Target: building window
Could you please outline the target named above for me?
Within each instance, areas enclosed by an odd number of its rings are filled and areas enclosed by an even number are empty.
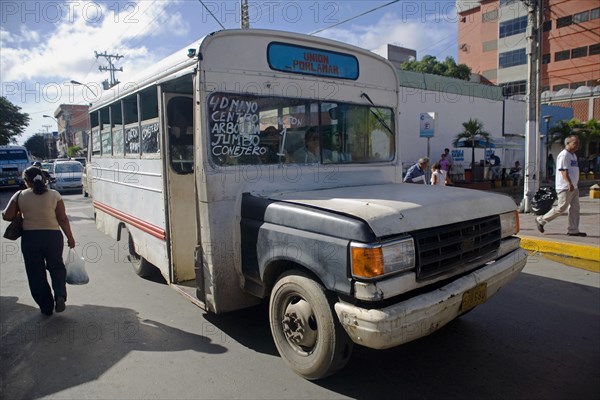
[[[502,53],[499,54],[499,68],[506,68],[519,65],[526,64],[527,61],[526,56],[525,48],[521,48],[523,49],[519,49]]]
[[[600,7],[598,8],[597,8],[590,10],[590,20],[596,19],[600,18]]]
[[[542,55],[542,64],[549,64],[551,61],[551,54],[549,53]]]
[[[500,0],[500,7],[506,6],[511,4],[516,3],[521,0]]]
[[[504,83],[500,85],[503,91],[503,95],[507,97],[522,94],[526,94],[527,88],[526,89],[527,83],[525,79],[520,81],[516,81]]]
[[[551,30],[552,30],[552,21],[550,20],[543,22],[543,32],[547,32]]]
[[[562,89],[568,88],[570,86],[567,84],[560,84],[562,85],[557,85],[553,86],[553,91],[558,91]]]
[[[600,44],[589,45],[589,53],[587,53],[591,56],[592,55],[596,55],[600,54]]]
[[[556,25],[557,29],[571,25],[573,22],[573,16],[571,15],[568,16],[559,18],[558,17]]]
[[[571,83],[569,86],[570,89],[576,89],[578,88],[586,85],[586,82],[578,82],[574,83]]]
[[[586,57],[588,48],[586,45],[585,47],[581,47],[572,49],[571,52],[571,58],[575,58]]]
[[[517,81],[505,83],[500,85],[503,89],[503,93],[505,96],[509,96],[522,94],[526,94],[526,81],[524,80],[522,81]]]
[[[555,62],[566,60],[570,59],[570,50],[563,50],[565,51],[556,52],[555,55]]]
[[[580,23],[585,22],[589,20],[589,11],[585,11],[573,15],[573,22],[576,23]]]
[[[593,87],[598,86],[600,82],[598,81],[600,80],[590,80],[586,82],[586,86]]]
[[[523,16],[518,18],[500,23],[499,28],[499,37],[501,38],[521,33],[526,31],[527,25],[527,16]]]

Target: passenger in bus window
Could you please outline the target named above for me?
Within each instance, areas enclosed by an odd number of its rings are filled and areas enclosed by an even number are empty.
[[[320,142],[318,127],[314,126],[309,128],[305,134],[304,142],[304,146],[294,152],[293,157],[294,162],[299,163],[315,163],[319,162]]]
[[[260,146],[266,148],[266,153],[260,157],[261,163],[265,164],[269,164],[278,163],[281,159],[285,160],[284,156],[280,157],[279,152],[280,151],[281,135],[278,129],[274,126],[270,125],[261,133],[260,138]]]
[[[343,150],[348,146],[347,139],[347,135],[343,135],[339,132],[337,132],[332,135],[331,149],[324,149],[323,155],[326,162],[339,163],[349,162],[352,161],[352,157],[350,153]]]
[[[47,188],[43,173],[38,167],[32,166],[23,171],[23,175],[27,188],[14,194],[2,214],[4,220],[11,221],[21,214],[23,218],[23,230],[21,238],[21,247],[30,289],[32,296],[43,314],[52,315],[53,311],[60,312],[64,311],[67,297],[66,286],[66,269],[62,257],[64,240],[61,229],[67,237],[68,248],[75,248],[75,240],[73,236],[63,200],[57,191]],[[46,269],[50,274],[53,292],[48,284]]]

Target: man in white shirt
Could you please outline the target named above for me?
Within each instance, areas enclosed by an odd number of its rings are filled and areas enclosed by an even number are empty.
[[[556,161],[555,187],[558,197],[558,204],[544,215],[536,218],[536,224],[539,231],[543,233],[545,224],[555,219],[568,208],[568,226],[567,235],[572,236],[587,236],[586,233],[579,231],[580,210],[578,185],[579,175],[578,160],[575,153],[579,148],[580,142],[578,136],[572,135],[565,139],[565,149],[560,152]]]

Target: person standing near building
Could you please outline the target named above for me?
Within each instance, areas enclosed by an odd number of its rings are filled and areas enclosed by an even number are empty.
[[[30,289],[32,296],[43,314],[52,315],[53,311],[60,312],[64,311],[67,297],[66,286],[66,269],[62,257],[64,239],[61,230],[66,234],[68,248],[75,248],[75,240],[73,236],[63,200],[58,192],[47,188],[43,173],[38,167],[32,166],[23,171],[23,177],[28,188],[15,193],[2,213],[4,220],[11,221],[21,214],[23,218],[23,230],[21,240],[21,247]],[[52,283],[52,292],[47,279],[46,270],[49,271]]]
[[[451,153],[450,152],[449,148],[446,148],[444,149],[445,159],[448,164],[448,173],[450,173],[454,164],[454,160]]]
[[[555,188],[558,196],[558,204],[545,214],[536,218],[536,224],[539,231],[544,233],[544,226],[556,218],[568,208],[568,226],[567,235],[572,236],[587,236],[586,233],[579,231],[579,226],[580,212],[578,182],[579,178],[579,170],[576,152],[579,148],[580,142],[578,136],[572,135],[565,138],[565,149],[560,152],[556,160]]]
[[[434,163],[432,167],[431,185],[445,186],[446,184],[446,176],[443,172],[440,163]]]
[[[404,182],[407,183],[426,184],[425,176],[425,172],[427,169],[429,163],[429,159],[427,157],[423,157],[418,160],[418,162],[409,168],[404,178]]]

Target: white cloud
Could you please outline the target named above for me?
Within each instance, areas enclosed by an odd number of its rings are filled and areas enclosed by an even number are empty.
[[[96,2],[82,3],[81,7],[73,8],[71,15],[57,23],[55,29],[45,37],[23,26],[18,34],[2,30],[2,81],[37,80],[59,77],[67,78],[87,76],[97,63],[94,54],[94,50],[125,53],[131,66],[141,58],[152,58],[150,51],[143,47],[136,46],[142,39],[163,34],[167,32],[171,35],[184,35],[190,27],[183,21],[181,14],[170,9],[170,2],[158,2],[140,1],[136,3],[127,3],[131,8],[123,7],[118,13]],[[36,47],[24,46],[25,43],[36,43]],[[94,5],[86,8],[85,4]]]
[[[328,30],[318,35],[349,43],[370,50],[382,55],[388,43],[416,50],[419,59],[426,54],[436,55],[438,59],[442,59],[449,55],[455,57],[456,37],[456,25],[451,18],[439,18],[430,20],[425,30],[422,21],[413,20],[408,21],[394,13],[386,13],[377,23],[370,26],[353,26],[347,29],[338,27]]]
[[[25,134],[17,140],[22,143],[44,125],[51,125],[50,130],[57,130],[55,121],[43,117],[44,113],[51,116],[61,103],[89,103],[97,98],[84,86],[76,86],[69,83],[72,78],[86,84],[96,93],[100,93],[100,82],[107,78],[108,74],[98,70],[98,65],[108,65],[104,58],[95,59],[94,51],[120,54],[126,56],[115,63],[117,67],[123,67],[124,72],[117,72],[117,78],[122,81],[165,56],[160,52],[165,50],[158,44],[163,37],[173,38],[186,35],[190,29],[190,25],[178,9],[179,2],[152,1],[102,3],[96,2],[36,3],[39,13],[28,20],[18,13],[5,18],[14,18],[0,28],[0,82],[4,96],[32,117]]]

